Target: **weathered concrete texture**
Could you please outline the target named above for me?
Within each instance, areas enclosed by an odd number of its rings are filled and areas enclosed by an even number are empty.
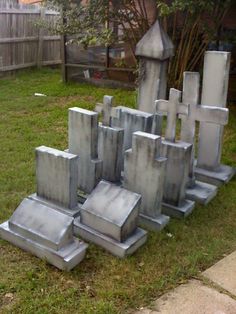
[[[98,155],[99,159],[103,161],[103,166],[102,179],[112,182],[119,182],[121,178],[121,174],[123,157],[123,151],[124,131],[123,129],[114,127],[114,128],[106,126],[100,125],[99,126],[98,149]]]
[[[153,59],[147,59],[145,58],[140,60],[139,69],[139,78],[138,101],[138,106],[139,110],[142,110],[146,112],[153,113],[155,112],[155,103],[156,99],[166,99],[167,78],[167,74],[166,76],[168,65],[168,61],[161,61]]]
[[[32,253],[40,258],[45,259],[50,263],[60,269],[69,270],[76,266],[84,257],[87,247],[87,245],[73,237],[73,218],[63,214],[49,207],[26,197],[22,202],[9,220],[0,226],[0,236],[4,239],[23,249]]]
[[[195,127],[196,121],[201,122],[207,122],[215,124],[219,124],[223,125],[227,123],[228,119],[228,110],[225,108],[221,108],[210,106],[206,106],[198,105],[199,101],[200,77],[199,72],[184,72],[183,91],[183,102],[189,104],[189,111],[188,115],[180,115],[181,121],[181,140],[195,145]],[[188,187],[186,193],[186,197],[191,200],[198,202],[205,205],[214,198],[217,192],[217,188],[213,185],[212,185],[195,180],[194,165],[195,156],[194,145],[193,146],[191,157],[191,161],[189,167],[189,176]]]
[[[218,190],[217,187],[211,184],[206,183],[195,180],[193,185],[192,186],[187,188],[186,191],[186,198],[190,200],[195,201],[203,205],[207,205],[216,195]]]
[[[228,86],[230,63],[230,52],[208,51],[205,54],[204,64],[202,96],[201,103],[210,106],[225,107],[227,100]],[[222,144],[223,128],[222,126],[211,125],[206,123],[201,123],[199,132],[198,163],[198,167],[202,167],[210,170],[214,170],[215,168],[219,167],[220,163],[221,155]]]
[[[204,285],[200,282],[196,280],[192,280],[187,284],[182,285],[170,292],[165,294],[157,300],[152,304],[152,310],[154,311],[149,313],[154,314],[159,313],[164,314],[224,314],[232,314],[236,313],[236,301],[228,296],[217,291]],[[143,314],[144,312],[140,311],[135,313]]]
[[[78,156],[71,154],[47,147],[42,146],[37,148],[36,149],[36,169],[37,191],[37,195],[58,205],[66,208],[71,209],[76,208],[78,204],[77,199],[77,192],[78,170]]]
[[[236,172],[235,168],[228,166],[224,165],[220,165],[218,168],[213,171],[212,171],[198,167],[197,165],[195,168],[195,175],[198,180],[204,182],[220,187],[223,184],[227,183],[232,179]]]
[[[236,260],[236,252],[234,252],[221,260],[210,268],[203,272],[203,275],[221,287],[229,292],[233,295],[236,296],[236,282],[235,278]]]
[[[111,96],[105,95],[103,99],[103,104],[102,113],[103,115],[102,120],[102,124],[105,126],[110,126],[111,124],[111,119],[113,103],[114,98]]]
[[[98,113],[74,107],[69,109],[69,152],[79,156],[78,167],[78,185],[79,189],[86,193],[90,193],[99,181],[101,179],[102,171],[102,161],[98,159]]]
[[[217,186],[224,182],[228,182],[232,176],[232,171],[224,171],[220,164],[222,148],[223,134],[223,125],[214,125],[204,122],[200,124],[199,135],[199,140],[196,173],[201,175],[201,180],[205,177],[203,181],[209,183],[218,180]],[[230,63],[230,52],[209,51],[205,53],[202,96],[201,103],[210,106],[215,106],[224,108],[226,106],[227,98]],[[205,173],[198,169],[203,169],[209,171]],[[200,181],[200,176],[198,176],[198,177]],[[217,177],[218,174],[219,180]]]
[[[174,47],[172,42],[166,33],[162,28],[159,23],[158,19],[155,23],[148,31],[138,43],[136,47],[136,51],[135,53],[137,56],[150,58],[152,59],[165,60],[173,56],[174,54]]]
[[[161,137],[143,132],[135,132],[133,135],[133,140],[132,149],[125,152],[124,175],[124,187],[131,191],[138,193],[142,196],[140,212],[141,214],[139,219],[141,224],[150,229],[156,230],[160,230],[169,222],[169,217],[161,214],[161,209],[163,193],[164,177],[166,158],[160,157],[161,147]]]
[[[91,194],[83,205],[81,211],[81,223],[82,223],[120,242],[122,242],[132,234],[136,228],[138,220],[138,216],[141,198],[141,196],[137,194],[104,181],[101,181]]]
[[[112,118],[112,126],[114,127],[118,127],[124,129],[124,141],[123,152],[124,152],[132,147],[132,137],[134,132],[141,131],[149,133],[151,134],[154,115],[149,113],[121,106],[119,106],[115,108],[116,112],[115,115],[117,116]]]
[[[165,132],[165,139],[166,141],[175,142],[176,134],[176,124],[177,116],[180,114],[184,115],[188,115],[189,109],[189,105],[187,104],[183,104],[179,101],[181,101],[181,91],[171,88],[170,91],[169,96],[169,100],[157,100],[155,103],[156,108],[156,112],[162,114],[167,115],[167,124]]]
[[[140,228],[136,228],[135,232],[128,237],[124,242],[119,242],[110,237],[107,236],[85,225],[80,223],[80,218],[76,218],[74,222],[74,234],[79,236],[87,241],[95,244],[103,248],[107,251],[111,253],[111,254],[120,258],[124,258],[127,256],[131,255],[145,243],[147,239],[147,232]]]
[[[139,210],[141,199],[140,195],[104,181],[101,181],[94,190],[83,205],[81,209],[80,218],[75,218],[75,233],[88,240],[100,245],[115,255],[124,256],[129,252],[133,252],[134,247],[136,249],[146,241],[146,233],[142,230],[137,228]]]
[[[168,141],[163,140],[161,148],[161,156],[166,157],[167,159],[165,173],[164,189],[163,200],[163,213],[169,216],[178,217],[176,218],[184,217],[188,215],[192,212],[194,206],[194,202],[186,200],[186,187],[188,180],[188,172],[190,160],[191,158],[192,144],[181,142],[172,143]]]

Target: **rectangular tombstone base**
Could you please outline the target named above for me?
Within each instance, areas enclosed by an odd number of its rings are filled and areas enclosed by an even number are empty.
[[[125,242],[119,242],[81,223],[79,218],[76,218],[74,222],[74,234],[90,242],[94,243],[108,251],[119,258],[123,258],[134,253],[134,252],[146,242],[147,238],[147,232],[140,228],[137,228],[134,234],[129,237]]]
[[[185,200],[181,206],[177,206],[179,207],[170,204],[164,203],[162,203],[162,213],[171,217],[176,218],[184,218],[191,214],[192,210],[193,211],[195,204],[195,202],[189,200]]]
[[[214,185],[218,186],[218,187],[222,185],[223,184],[227,183],[232,179],[236,172],[235,168],[226,165],[222,165],[215,171],[211,171],[200,168],[196,166],[195,171],[195,175],[197,179],[197,180]]]
[[[140,213],[139,216],[139,224],[145,228],[152,231],[159,231],[161,230],[169,223],[170,217],[161,214],[157,217],[156,218],[150,217]]]
[[[36,193],[29,196],[27,197],[30,199],[38,202],[43,205],[47,206],[64,214],[71,217],[75,217],[74,218],[78,216],[80,212],[80,210],[79,203],[77,207],[71,209],[63,207],[52,202],[41,197],[39,197]]]
[[[209,184],[204,182],[196,181],[194,186],[187,188],[186,193],[186,198],[190,200],[195,201],[203,205],[206,205],[216,196],[217,192],[217,187],[214,185]]]
[[[38,257],[47,261],[51,264],[60,269],[63,270],[69,271],[82,261],[85,255],[88,245],[81,241],[75,238],[73,242],[69,245],[57,251],[45,246],[41,245],[36,242],[21,235],[13,231],[9,227],[8,221],[0,225],[0,237],[5,240],[22,249],[29,252]]]

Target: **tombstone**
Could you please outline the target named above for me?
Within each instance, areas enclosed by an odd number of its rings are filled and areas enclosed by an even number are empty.
[[[221,157],[223,136],[223,126],[219,124],[212,124],[205,122],[200,123],[197,163],[195,171],[196,178],[201,181],[219,186],[224,183],[226,183],[232,178],[236,171],[231,167],[220,164]],[[225,108],[227,99],[228,85],[230,62],[230,52],[209,51],[205,53],[203,77],[203,85],[201,103],[207,106],[213,106]]]
[[[76,195],[77,189],[77,156],[43,146],[36,149],[36,158],[37,194],[32,195],[24,199],[13,214],[11,218],[0,226],[0,237],[29,252],[45,260],[60,269],[69,270],[76,266],[84,257],[88,245],[73,237],[73,226],[74,216],[78,215],[77,199]]]
[[[166,99],[167,73],[169,59],[174,55],[174,49],[173,44],[170,39],[166,33],[162,28],[157,20],[155,23],[138,43],[136,47],[135,55],[139,57],[140,61],[139,87],[138,92],[138,108],[143,111],[150,113],[155,113],[155,103],[156,99]]]
[[[100,180],[102,175],[102,161],[98,157],[98,113],[80,108],[75,107],[69,109],[69,152],[79,156],[78,167],[78,188],[85,193],[91,193],[91,192]]]
[[[105,181],[101,181],[94,190],[83,205],[81,211],[80,217],[76,218],[74,224],[74,232],[81,237],[102,247],[110,252],[114,255],[122,258],[133,253],[142,245],[146,242],[147,236],[147,232],[137,227],[139,210],[141,200],[141,196],[118,186]]]
[[[126,151],[125,155],[124,170],[124,187],[131,191],[138,193],[142,196],[140,209],[139,220],[142,226],[155,231],[163,229],[169,221],[169,217],[161,214],[161,210],[163,194],[164,176],[166,158],[160,157],[161,147],[161,137],[159,136],[142,132],[136,132],[133,134],[132,149]]]
[[[134,109],[122,106],[117,106],[113,112],[112,121],[112,126],[119,127],[124,129],[124,139],[123,154],[128,148],[129,150],[132,146],[132,137],[134,132],[140,131],[148,133],[151,133],[153,124],[154,115],[149,113]]]
[[[202,204],[206,204],[216,195],[217,191],[217,187],[213,185],[195,180],[194,169],[194,149],[195,131],[195,127],[196,121],[201,122],[206,122],[214,124],[225,125],[228,119],[228,109],[209,106],[199,105],[199,97],[200,77],[199,73],[195,72],[184,72],[183,93],[183,103],[189,104],[189,112],[188,116],[184,115],[180,116],[182,121],[181,126],[181,140],[189,143],[193,144],[193,147],[191,161],[189,172],[189,183],[188,187],[186,191],[186,197],[192,200],[197,201]]]
[[[124,133],[124,129],[117,127],[111,127],[111,120],[113,97],[109,96],[104,96],[103,106],[101,111],[103,112],[103,118],[102,123],[99,124],[98,147],[98,155],[99,159],[103,161],[102,179],[112,182],[119,182],[121,178],[121,174],[123,157],[123,149]]]
[[[167,124],[165,132],[165,138],[162,142],[161,156],[166,157],[167,159],[165,173],[163,201],[162,211],[165,215],[176,217],[184,217],[190,214],[194,207],[194,202],[186,199],[186,187],[188,180],[188,175],[189,165],[191,160],[192,144],[175,140],[176,132],[176,123],[177,115],[180,114],[187,115],[190,106],[180,103],[181,96],[181,92],[172,88],[170,92],[169,100],[156,100],[156,110],[167,115]]]
[[[28,197],[44,204],[45,203],[66,214],[74,217],[79,214],[79,210],[77,197],[78,165],[78,157],[74,155],[51,148],[43,146],[36,148],[36,193]]]

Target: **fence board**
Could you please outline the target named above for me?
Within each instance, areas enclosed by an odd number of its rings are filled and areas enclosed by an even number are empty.
[[[61,55],[60,50],[61,38],[48,33],[48,31],[40,29],[36,24],[41,14],[41,8],[37,5],[19,5],[16,0],[0,0],[0,72],[5,72],[38,65],[52,65],[61,63]],[[45,10],[45,18],[51,21],[56,21],[59,15],[57,12]],[[40,57],[41,62],[38,61]]]

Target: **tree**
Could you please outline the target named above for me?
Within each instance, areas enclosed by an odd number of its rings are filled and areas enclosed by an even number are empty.
[[[132,50],[135,60],[134,50],[137,43],[152,25],[156,18],[160,19],[162,25],[170,36],[175,45],[176,49],[175,57],[171,60],[169,68],[169,86],[179,88],[181,85],[183,73],[185,70],[192,71],[198,69],[205,51],[211,41],[216,40],[224,17],[234,0],[175,0],[171,1],[167,0],[61,0],[44,0],[45,4],[62,9],[63,19],[58,19],[57,24],[50,27],[59,34],[73,35],[72,41],[84,46],[85,48],[91,45],[100,44],[108,46],[119,41],[123,41],[129,44]],[[151,10],[154,14],[152,19],[149,14]],[[153,10],[148,9],[151,4]]]

